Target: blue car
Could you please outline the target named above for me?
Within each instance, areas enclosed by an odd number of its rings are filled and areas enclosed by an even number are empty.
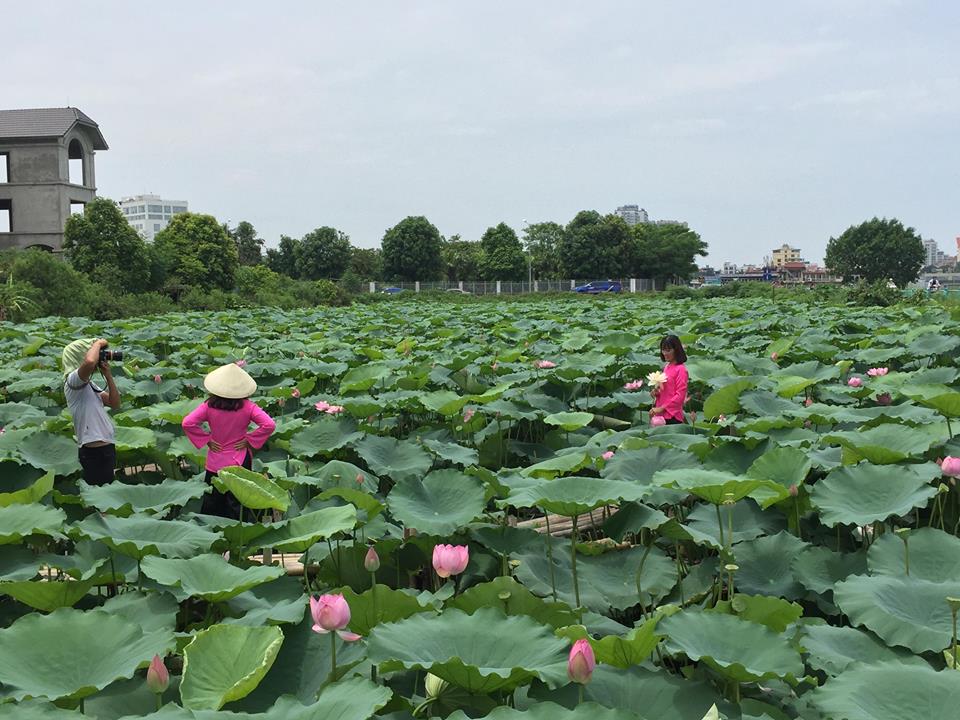
[[[622,284],[618,281],[606,280],[608,281],[595,281],[575,288],[574,291],[578,293],[596,294],[612,292],[613,293],[618,293],[622,292]]]
[[[396,287],[387,287],[380,292],[383,294],[395,294],[404,292],[404,288]]]

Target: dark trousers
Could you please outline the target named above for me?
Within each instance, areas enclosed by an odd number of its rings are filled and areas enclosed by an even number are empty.
[[[667,418],[666,420],[666,424],[668,425],[681,424],[686,424],[682,421],[674,418]]]
[[[78,456],[82,469],[83,480],[89,485],[103,485],[111,483],[115,479],[116,459],[116,446],[112,444],[100,446],[81,446],[78,450]]]
[[[204,495],[200,513],[232,519],[240,519],[242,506],[233,494],[228,492],[224,493],[219,491],[213,484],[213,479],[218,473],[207,471],[205,477],[207,484],[211,486],[211,491]],[[241,466],[247,469],[252,469],[252,455],[247,451]]]

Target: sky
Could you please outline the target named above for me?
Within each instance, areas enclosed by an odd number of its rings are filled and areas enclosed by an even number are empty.
[[[612,213],[621,204],[639,204],[654,219],[684,220],[708,243],[710,264],[759,262],[783,242],[799,248],[807,261],[821,261],[829,238],[871,217],[895,217],[953,254],[960,220],[960,3],[899,0],[694,1],[528,0],[475,2],[370,0],[353,3],[170,0],[152,4],[90,0],[19,5],[2,23],[4,73],[0,83],[0,108],[77,106],[97,122],[111,149],[96,154],[98,195],[115,198],[151,191],[232,224],[249,220],[270,246],[325,225],[339,228],[359,247],[377,247],[385,231],[408,215],[426,215],[444,235],[474,240],[499,221],[521,230],[525,222],[569,222],[583,208]]]

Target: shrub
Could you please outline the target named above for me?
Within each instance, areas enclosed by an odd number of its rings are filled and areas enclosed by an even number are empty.
[[[848,289],[847,296],[847,303],[862,306],[875,306],[886,307],[897,303],[902,300],[902,292],[896,288],[887,287],[887,281],[880,280],[869,283],[862,280]]]

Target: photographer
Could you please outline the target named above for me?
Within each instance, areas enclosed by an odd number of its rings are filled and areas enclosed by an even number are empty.
[[[120,354],[107,351],[108,342],[103,339],[74,341],[65,347],[62,354],[63,370],[65,374],[64,392],[69,410],[73,420],[84,481],[91,485],[103,485],[113,481],[116,465],[116,450],[114,442],[114,425],[105,410],[105,405],[117,411],[120,406],[120,396],[108,363],[110,359],[121,359]],[[99,369],[106,384],[106,389],[99,387],[91,382],[92,374]]]

